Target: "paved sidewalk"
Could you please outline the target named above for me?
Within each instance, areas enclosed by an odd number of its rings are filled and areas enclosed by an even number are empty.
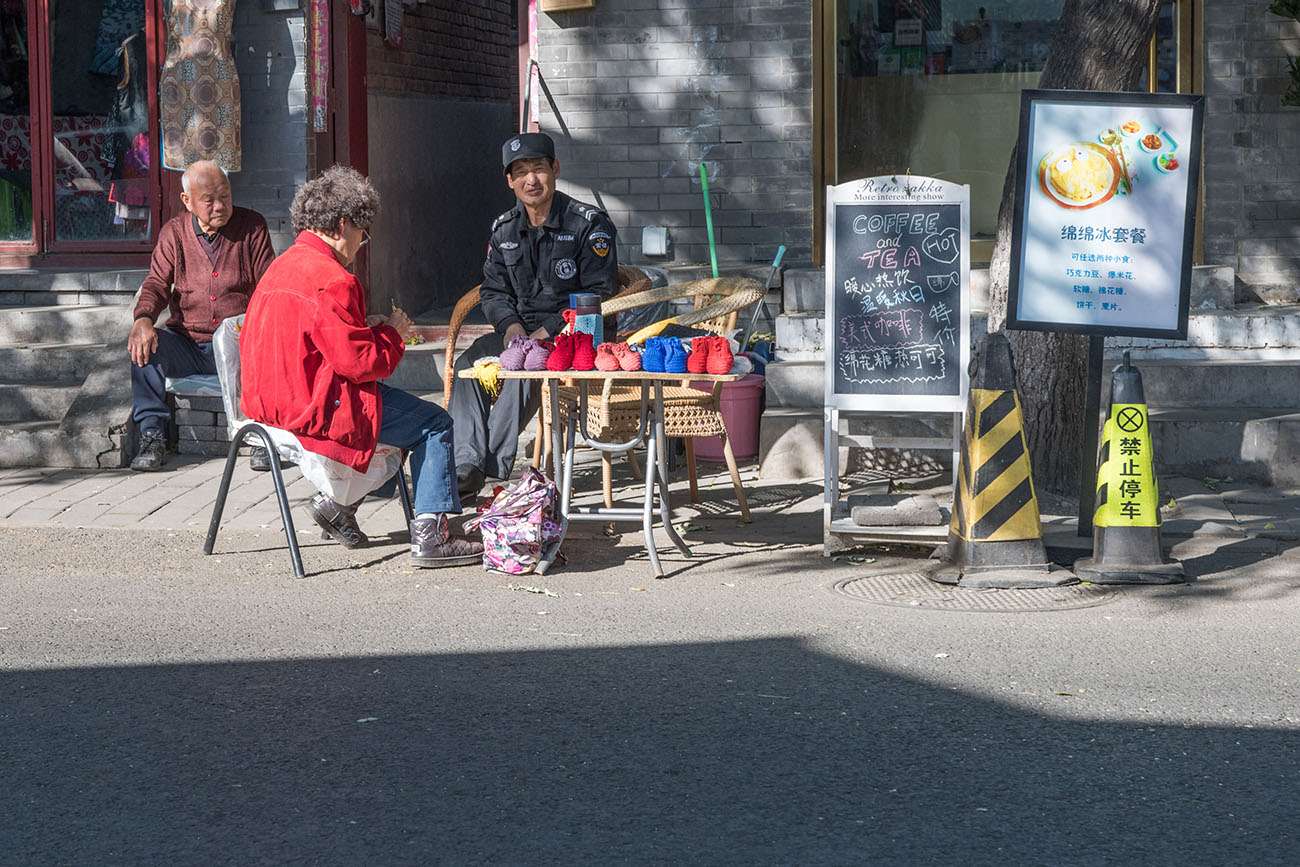
[[[0,470],[0,527],[51,526],[90,528],[135,528],[206,533],[225,460],[172,455],[162,473],[136,473],[126,469],[104,470],[23,468]],[[1161,480],[1165,522],[1161,534],[1167,547],[1193,546],[1199,554],[1225,547],[1284,550],[1300,543],[1300,498],[1295,492],[1239,485],[1230,480],[1177,478]],[[701,504],[690,504],[684,470],[671,474],[675,521],[734,521],[737,536],[816,543],[821,541],[821,479],[777,483],[760,479],[753,462],[741,467],[756,522],[746,527],[741,526],[725,465],[700,463]],[[269,474],[252,472],[242,457],[234,475],[221,527],[223,532],[282,530],[281,519]],[[1092,543],[1073,534],[1075,516],[1050,496],[1041,499],[1045,538],[1050,546],[1085,551]],[[401,536],[405,528],[398,500],[367,499],[358,511],[358,520],[371,534]],[[296,531],[303,536],[319,535],[302,507],[315,491],[295,468],[285,472]],[[575,474],[575,501],[583,505],[599,500],[599,464],[580,452],[580,464]],[[615,498],[639,506],[642,488],[623,462],[615,463]],[[930,481],[928,491],[946,506],[952,499],[943,479]],[[640,532],[636,524],[619,522],[618,529],[627,534]],[[859,478],[864,484],[879,479]]]

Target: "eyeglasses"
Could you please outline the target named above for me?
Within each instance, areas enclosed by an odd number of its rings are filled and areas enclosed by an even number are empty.
[[[363,238],[360,244],[358,249],[367,245],[370,241],[370,236],[367,230],[363,229]]]

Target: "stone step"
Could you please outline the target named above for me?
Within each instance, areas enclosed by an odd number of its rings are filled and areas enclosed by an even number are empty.
[[[1223,479],[1230,477],[1240,482],[1290,489],[1300,487],[1300,413],[1281,413],[1267,408],[1205,409],[1152,409],[1150,415],[1155,467],[1159,474]],[[820,477],[824,471],[824,417],[819,407],[768,407],[760,426],[760,477],[766,479],[803,479]],[[841,474],[863,459],[849,456],[847,448],[839,458]],[[942,450],[925,452],[925,459],[942,466],[946,460]],[[885,469],[901,460],[897,455],[885,456]],[[885,425],[880,431],[890,435],[897,432]],[[916,461],[916,456],[903,455],[905,460]],[[860,424],[864,429],[871,430],[871,423]]]
[[[1115,355],[1128,348],[1135,360],[1156,358],[1241,360],[1243,351],[1249,351],[1251,359],[1300,359],[1300,306],[1250,305],[1221,310],[1194,310],[1189,317],[1187,341],[1145,338],[1107,338],[1107,355]]]
[[[825,369],[821,360],[807,360],[785,361],[768,362],[764,369],[766,402],[767,407],[806,407],[819,409],[824,405],[825,385]]]
[[[1141,373],[1145,402],[1153,409],[1184,409],[1189,408],[1289,412],[1300,407],[1300,360],[1216,359],[1157,359],[1133,359],[1133,365]],[[1107,359],[1103,370],[1102,401],[1108,404],[1110,397],[1110,381],[1114,367],[1121,359]]]
[[[0,305],[10,306],[25,305],[98,305],[105,304],[130,305],[148,273],[148,269],[118,268],[59,270],[42,268],[17,270],[0,272]]]
[[[1283,488],[1300,487],[1300,413],[1279,413],[1273,409],[1152,409],[1150,415],[1153,445],[1157,470],[1180,475],[1220,478],[1231,477],[1237,480]]]
[[[100,304],[96,305],[58,305],[0,308],[0,345],[25,345],[45,343],[84,344],[125,342],[132,326],[131,308],[123,305]]]
[[[22,383],[0,382],[0,424],[5,426],[34,420],[61,421],[81,389],[81,381],[64,381],[39,384],[27,382]]]
[[[0,467],[48,467],[115,468],[123,466],[123,453],[120,440],[106,431],[66,430],[58,423],[50,421],[29,423],[0,428]]]
[[[111,349],[105,343],[29,343],[31,344],[0,345],[0,375],[10,382],[43,382],[55,380],[82,380],[92,371],[121,362],[125,375],[126,355],[121,348]]]

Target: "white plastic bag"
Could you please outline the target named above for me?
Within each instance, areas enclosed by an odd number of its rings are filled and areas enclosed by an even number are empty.
[[[266,425],[261,425],[268,431],[282,460],[296,463],[303,476],[319,491],[338,503],[348,505],[358,502],[370,492],[380,487],[401,469],[403,456],[400,448],[380,443],[366,470],[360,471],[305,449],[295,435],[288,431]],[[222,383],[222,398],[226,413],[229,437],[233,438],[239,429],[247,420],[240,407],[241,391],[239,345],[239,334],[244,318],[243,314],[223,320],[213,337],[214,353],[218,374]],[[260,437],[253,436],[244,440],[260,446]]]

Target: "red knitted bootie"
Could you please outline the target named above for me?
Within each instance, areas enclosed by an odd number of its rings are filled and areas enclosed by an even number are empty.
[[[596,352],[593,342],[594,336],[580,331],[574,333],[573,338],[575,350],[572,365],[574,370],[581,371],[588,371],[595,368]]]
[[[615,371],[620,369],[619,360],[614,356],[613,349],[614,344],[606,342],[601,344],[596,348],[595,367],[602,371]]]
[[[612,351],[619,363],[620,368],[625,371],[638,371],[642,369],[641,356],[625,342],[620,342],[613,345]]]
[[[730,374],[734,359],[728,339],[722,336],[718,336],[709,339],[709,355],[706,369],[708,374],[715,375]]]
[[[555,345],[546,360],[546,369],[553,371],[562,371],[571,369],[574,356],[574,342],[573,335],[562,333],[555,337],[554,341]]]
[[[707,372],[711,337],[696,337],[691,339],[691,351],[687,360],[687,371],[695,374],[703,374]]]

